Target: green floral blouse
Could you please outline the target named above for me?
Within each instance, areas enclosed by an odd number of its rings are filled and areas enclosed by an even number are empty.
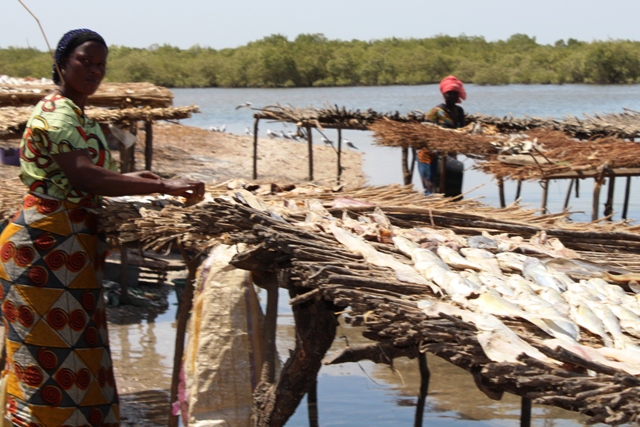
[[[20,147],[21,180],[28,186],[29,192],[75,203],[92,202],[100,203],[101,197],[75,189],[71,185],[68,179],[51,155],[86,149],[93,164],[114,171],[118,168],[107,146],[105,137],[96,121],[87,118],[79,107],[71,100],[58,94],[50,94],[41,100],[35,107],[24,132]]]

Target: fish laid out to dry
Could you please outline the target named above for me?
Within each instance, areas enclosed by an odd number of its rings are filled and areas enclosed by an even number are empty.
[[[362,255],[368,263],[378,266],[391,268],[395,273],[398,280],[405,282],[428,286],[435,295],[441,293],[440,289],[432,282],[426,279],[421,275],[412,267],[399,261],[389,254],[384,254],[379,252],[372,246],[361,238],[339,227],[335,224],[331,224],[329,227],[335,238],[352,252],[357,253]]]

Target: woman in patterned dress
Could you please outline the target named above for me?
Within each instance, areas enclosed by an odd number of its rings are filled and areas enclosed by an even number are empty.
[[[202,198],[204,194],[204,183],[185,179],[165,180],[148,171],[119,175],[99,125],[85,116],[84,110],[88,97],[96,91],[105,74],[108,49],[102,37],[89,29],[77,29],[64,34],[56,50],[53,78],[58,88],[36,104],[20,145],[21,180],[28,188],[21,208],[0,235],[0,280],[7,358],[2,380],[5,400],[5,419],[18,426],[118,426],[120,421],[117,393],[109,348],[104,299],[101,284],[106,247],[98,235],[95,209],[100,206],[101,196],[138,195],[156,193]]]

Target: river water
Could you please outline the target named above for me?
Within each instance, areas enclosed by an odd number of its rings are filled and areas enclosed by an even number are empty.
[[[181,123],[204,128],[226,126],[226,132],[241,134],[253,126],[252,110],[236,106],[250,101],[255,108],[276,104],[304,107],[321,107],[334,104],[351,109],[406,113],[413,110],[425,111],[442,101],[437,85],[379,87],[282,89],[175,89],[175,106],[199,105],[201,112]],[[416,360],[398,359],[394,369],[365,362],[323,367],[318,377],[318,399],[321,426],[413,426],[416,398],[420,380]],[[640,86],[535,85],[487,86],[468,85],[468,100],[462,104],[466,111],[498,116],[532,116],[561,118],[569,114],[576,116],[599,113],[622,113],[624,108],[640,111]],[[424,425],[454,427],[519,426],[520,398],[507,395],[500,401],[492,401],[477,390],[469,373],[430,355],[431,383],[424,416]],[[139,377],[148,391],[168,389],[173,355],[175,305],[166,313],[131,324],[112,324],[110,332],[115,363],[135,364],[140,373]],[[399,149],[374,146],[370,132],[345,131],[342,136],[353,142],[364,155],[363,167],[370,185],[382,185],[401,182],[400,157]],[[489,205],[498,206],[498,191],[490,177],[472,169],[472,160],[466,159],[463,191]],[[575,413],[534,404],[532,426],[567,427],[584,425],[585,418]],[[293,322],[286,294],[281,293],[278,346],[281,355],[287,355],[294,342]],[[584,221],[590,218],[592,183],[587,180],[581,187],[581,198],[573,198],[570,204],[574,219]],[[548,207],[553,213],[561,210],[568,182],[555,182],[550,185]],[[532,208],[539,208],[541,190],[537,183],[524,183],[521,203]],[[363,342],[358,330],[348,327],[340,327],[333,351],[348,343]],[[265,138],[267,129],[286,132],[295,130],[293,125],[260,122],[260,136]],[[304,400],[287,426],[308,426]],[[632,197],[628,216],[632,219],[640,219],[640,202]],[[614,220],[621,209],[623,185],[617,184]],[[141,399],[139,395],[129,395],[123,389],[123,402]],[[515,194],[515,185],[507,182],[506,195]],[[414,183],[419,188],[417,178]]]

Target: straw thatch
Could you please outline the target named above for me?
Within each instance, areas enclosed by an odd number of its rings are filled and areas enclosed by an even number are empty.
[[[294,123],[300,126],[312,126],[320,129],[327,128],[332,128],[366,130],[368,126],[378,120],[385,118],[396,121],[403,122],[407,122],[424,121],[424,113],[417,111],[413,111],[404,116],[398,112],[388,113],[380,113],[371,109],[363,110],[348,110],[343,106],[334,105],[323,108],[310,107],[306,108],[300,108],[288,105],[284,106],[277,104],[252,110],[259,111],[253,115],[255,118],[283,122]]]
[[[109,123],[114,124],[122,122],[139,121],[176,120],[190,118],[192,113],[199,113],[198,106],[186,106],[188,107],[144,108],[138,108],[134,107],[122,109],[111,109],[91,107],[86,108],[85,112],[87,116],[101,123]],[[33,109],[30,105],[29,107],[12,107],[0,108],[0,137],[5,138],[20,138]]]
[[[620,139],[609,137],[586,141],[578,141],[558,131],[538,129],[528,131],[525,136],[531,143],[532,148],[527,153],[517,156],[501,154],[500,145],[508,143],[508,136],[492,134],[474,134],[473,127],[453,130],[441,128],[432,124],[400,123],[389,120],[381,120],[369,126],[374,133],[374,140],[380,146],[426,148],[443,152],[455,152],[480,160],[473,166],[500,179],[529,180],[547,178],[571,172],[578,172],[584,175],[597,173],[604,168],[608,170],[640,168],[640,145]]]
[[[154,108],[162,108],[171,107],[173,100],[173,94],[169,89],[148,83],[103,83],[95,94],[89,97],[88,105],[100,107],[117,108],[141,107],[148,106]],[[54,90],[58,86],[52,85],[12,85],[2,84],[0,88],[0,107],[34,105],[44,96]]]
[[[501,132],[525,132],[531,129],[540,128],[560,131],[580,139],[587,139],[598,136],[608,136],[620,138],[635,138],[640,136],[640,113],[626,109],[622,114],[596,114],[592,116],[585,114],[583,119],[570,115],[562,119],[531,117],[517,118],[510,116],[500,118],[476,113],[467,116],[467,121],[495,126]]]

